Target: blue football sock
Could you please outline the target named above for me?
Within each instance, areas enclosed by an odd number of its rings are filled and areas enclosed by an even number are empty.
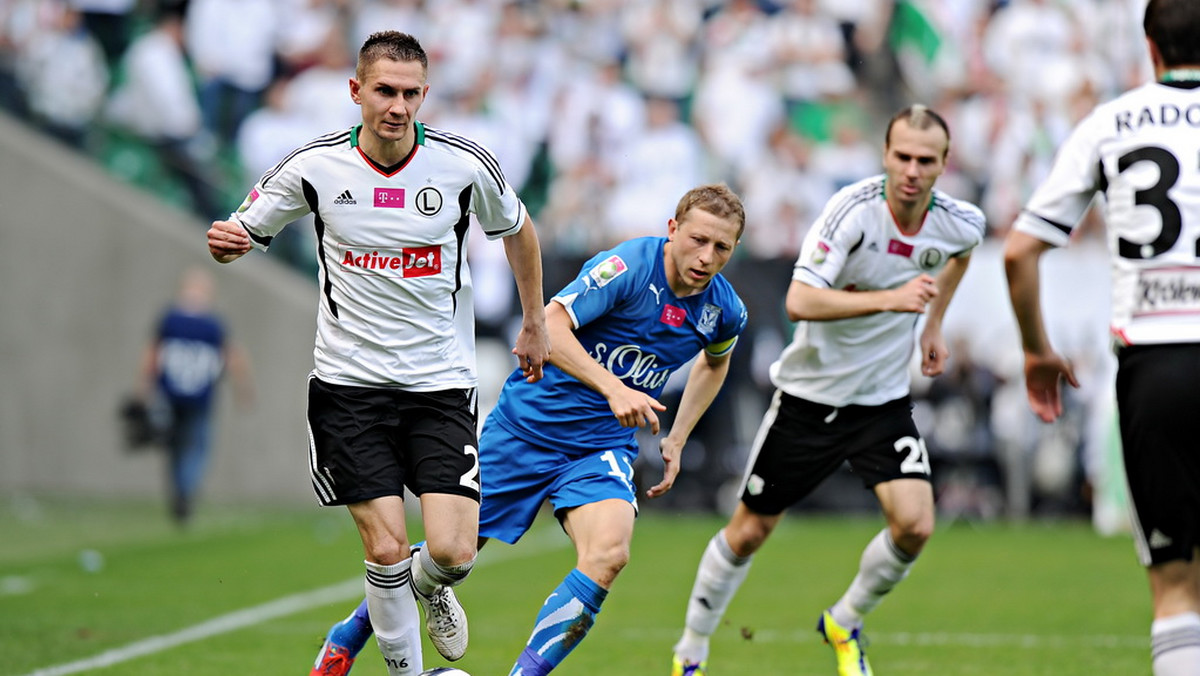
[[[351,658],[357,656],[373,632],[368,613],[366,599],[364,599],[351,615],[333,626],[328,635],[330,642],[346,648],[350,653]]]
[[[561,663],[589,631],[608,592],[577,569],[573,569],[547,599],[539,612],[535,626],[527,645],[510,672],[510,676],[544,676]]]

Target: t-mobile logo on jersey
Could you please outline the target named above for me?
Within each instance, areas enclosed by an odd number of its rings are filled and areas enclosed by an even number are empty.
[[[660,317],[661,322],[674,327],[681,327],[686,319],[686,310],[666,303]]]
[[[384,188],[376,187],[374,190],[374,207],[379,208],[405,208],[405,190],[402,188]]]
[[[366,253],[347,249],[343,256],[341,263],[347,270],[359,274],[381,274],[385,276],[396,276],[406,278],[434,275],[441,272],[441,248],[437,246],[425,247],[403,248],[397,254],[374,250]]]

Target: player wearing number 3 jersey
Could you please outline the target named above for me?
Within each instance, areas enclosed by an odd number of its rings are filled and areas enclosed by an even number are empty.
[[[846,461],[879,500],[888,524],[864,550],[859,571],[845,594],[819,618],[818,629],[835,651],[839,674],[862,676],[871,673],[859,639],[863,617],[905,576],[933,530],[934,510],[928,457],[911,415],[909,370],[920,318],[927,320],[918,338],[924,375],[940,375],[949,355],[940,329],[944,313],[986,228],[980,210],[933,188],[946,166],[950,134],[942,117],[921,105],[900,111],[888,124],[884,149],[885,174],[855,183],[834,195],[806,237],[786,298],[787,315],[797,323],[793,340],[770,371],[777,390],[753,446],[740,501],[729,524],[712,538],[701,560],[688,607],[684,634],[675,647],[674,676],[705,674],[709,641],[735,591],[748,574],[750,560],[780,521],[783,511],[809,494]]]
[[[1107,233],[1113,278],[1111,327],[1118,364],[1116,392],[1125,468],[1134,512],[1133,522],[1138,553],[1148,572],[1153,602],[1152,657],[1155,676],[1200,676],[1200,447],[1193,422],[1200,397],[1200,39],[1200,4],[1192,0],[1149,0],[1143,22],[1156,79],[1100,106],[1078,124],[1059,150],[1050,172],[1029,200],[1006,243],[1005,259],[1011,297],[1023,341],[1027,393],[1034,412],[1047,423],[1062,415],[1060,382],[1078,386],[1069,362],[1051,348],[1040,311],[1038,262],[1047,249],[1068,244],[1073,231],[1097,192],[1105,197]]]

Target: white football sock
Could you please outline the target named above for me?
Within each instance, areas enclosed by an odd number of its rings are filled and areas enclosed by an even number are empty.
[[[458,566],[443,567],[436,563],[424,547],[415,551],[412,557],[412,578],[415,590],[427,599],[440,586],[456,586],[462,582],[472,569],[475,562],[474,558]]]
[[[1154,620],[1151,627],[1153,675],[1158,676],[1200,676],[1200,614],[1189,612]]]
[[[858,573],[845,593],[830,610],[834,620],[848,630],[862,626],[864,617],[878,605],[886,594],[907,575],[916,559],[899,549],[893,542],[888,529],[884,529],[869,542],[862,555]]]
[[[729,546],[722,529],[709,542],[703,554],[689,600],[684,634],[674,648],[676,655],[689,663],[698,663],[707,660],[709,638],[716,630],[732,598],[748,574],[752,557],[737,557]]]
[[[371,624],[390,676],[416,676],[423,670],[420,619],[417,603],[411,590],[410,567],[413,559],[409,558],[396,564],[387,566],[364,561],[366,567],[365,588]]]

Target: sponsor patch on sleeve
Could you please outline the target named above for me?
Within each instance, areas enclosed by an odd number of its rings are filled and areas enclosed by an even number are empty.
[[[615,254],[595,265],[587,274],[595,281],[598,288],[604,286],[628,270],[628,266],[624,262],[619,256]]]
[[[811,260],[814,264],[819,265],[823,264],[827,259],[830,249],[830,247],[823,241],[819,241],[811,256]]]
[[[238,213],[244,213],[254,201],[258,199],[259,195],[258,190],[253,188],[236,211]]]

